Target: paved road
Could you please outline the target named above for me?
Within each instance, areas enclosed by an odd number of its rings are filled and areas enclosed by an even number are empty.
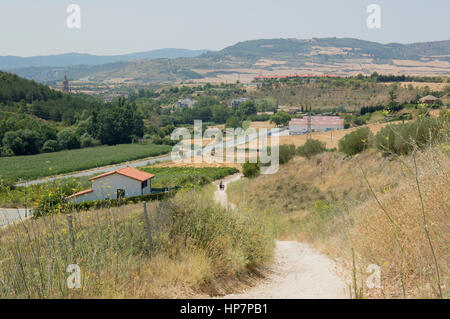
[[[14,222],[21,220],[19,219],[24,219],[28,217],[30,217],[30,212],[25,212],[27,211],[23,208],[19,208],[11,209],[0,208],[0,227],[2,227]]]

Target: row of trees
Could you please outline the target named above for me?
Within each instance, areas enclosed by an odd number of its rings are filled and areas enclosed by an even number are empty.
[[[46,122],[40,122],[28,116],[9,113],[2,113],[2,118],[0,121],[0,146],[2,156],[25,155],[37,154],[43,152],[51,152],[68,149],[76,149],[82,147],[89,147],[98,144],[106,144],[110,145],[128,143],[143,136],[144,132],[144,128],[143,119],[137,111],[136,106],[125,102],[125,100],[121,100],[117,105],[109,108],[104,108],[98,112],[93,112],[83,120],[79,120],[75,129],[65,128],[59,131],[55,126]]]

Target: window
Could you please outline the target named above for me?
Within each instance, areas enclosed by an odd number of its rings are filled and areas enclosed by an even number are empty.
[[[117,199],[125,198],[125,190],[123,189],[117,189]]]
[[[142,183],[141,188],[143,189],[147,187],[148,185],[148,181],[147,180],[143,182]]]

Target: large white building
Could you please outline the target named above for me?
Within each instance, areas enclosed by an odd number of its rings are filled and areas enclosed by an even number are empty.
[[[66,200],[76,203],[98,200],[113,199],[146,195],[151,193],[151,180],[155,175],[130,167],[126,167],[121,169],[105,173],[89,179],[92,183],[92,188],[72,195],[67,197]]]
[[[332,130],[338,130],[344,128],[344,120],[337,116],[311,116],[311,132],[320,132]],[[296,118],[292,119],[289,123],[289,130],[291,135],[296,134],[300,134],[308,132],[308,117],[306,116],[302,118]]]

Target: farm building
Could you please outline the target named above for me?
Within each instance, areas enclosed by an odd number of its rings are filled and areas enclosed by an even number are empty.
[[[114,199],[146,195],[151,193],[151,180],[154,176],[154,175],[128,166],[121,169],[105,173],[89,179],[92,183],[92,188],[72,195],[67,197],[66,200],[76,203],[87,201]]]
[[[244,102],[249,101],[249,98],[243,97],[242,97],[238,99],[233,99],[231,102],[231,107],[233,108],[237,108],[240,104]]]
[[[177,107],[180,108],[192,108],[195,104],[197,101],[190,98],[185,98],[177,101]]]
[[[428,96],[423,97],[420,99],[418,100],[422,103],[428,104],[431,105],[435,103],[438,98],[435,98],[437,97],[430,95],[426,95]]]
[[[344,120],[337,116],[311,116],[311,132],[320,132],[332,130],[338,130],[344,128]],[[306,116],[303,118],[298,118],[292,119],[289,123],[289,128],[290,134],[300,134],[308,132],[308,117]]]

